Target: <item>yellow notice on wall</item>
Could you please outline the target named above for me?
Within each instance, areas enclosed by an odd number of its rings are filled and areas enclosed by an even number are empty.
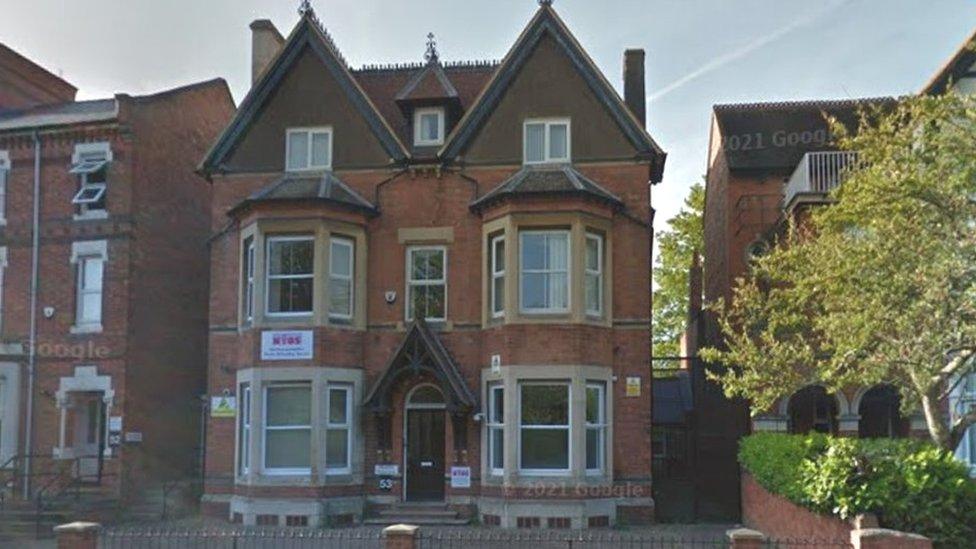
[[[626,397],[639,397],[641,394],[641,377],[626,377]]]

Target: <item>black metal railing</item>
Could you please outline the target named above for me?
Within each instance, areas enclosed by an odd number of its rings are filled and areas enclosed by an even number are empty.
[[[102,531],[99,538],[99,549],[309,549],[329,548],[356,549],[383,549],[382,530],[364,528],[328,530],[294,528],[288,529],[250,529],[246,528],[232,529],[164,529],[142,528],[138,529],[110,529]]]

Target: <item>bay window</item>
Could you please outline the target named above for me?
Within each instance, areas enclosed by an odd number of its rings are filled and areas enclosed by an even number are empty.
[[[251,427],[251,388],[249,383],[244,383],[239,385],[238,398],[238,467],[239,475],[244,475],[248,473],[250,469],[250,463],[249,459],[250,455]]]
[[[298,128],[286,130],[286,165],[287,171],[301,171],[330,170],[332,166],[332,129],[328,127],[321,128]]]
[[[534,474],[551,474],[568,473],[570,468],[570,387],[569,383],[523,382],[520,387],[519,469],[523,472]]]
[[[351,450],[351,423],[352,409],[351,386],[330,384],[327,390],[326,444],[326,474],[341,474],[350,472]]]
[[[282,383],[266,386],[264,397],[264,434],[263,441],[264,471],[269,474],[309,474],[311,465],[311,383]]]
[[[586,441],[586,472],[591,473],[600,473],[604,471],[605,453],[606,407],[605,403],[606,397],[606,386],[601,383],[586,383],[586,415],[585,419]]]
[[[569,311],[569,231],[523,231],[520,235],[520,307],[524,313],[563,313]]]
[[[418,246],[407,249],[407,294],[406,319],[410,321],[419,317],[429,321],[446,321],[447,275],[446,248],[439,246]]]
[[[487,423],[488,431],[488,453],[489,467],[492,474],[497,475],[503,474],[504,465],[504,388],[501,384],[490,385],[488,391],[488,419]]]
[[[555,119],[551,120],[527,120],[524,124],[524,131],[523,135],[524,145],[523,155],[525,164],[565,163],[570,161],[570,121],[566,119]]]
[[[269,316],[290,316],[311,314],[313,309],[314,238],[310,236],[290,236],[288,237],[271,237],[267,239],[267,256],[266,311]]]
[[[330,242],[329,289],[329,316],[334,319],[347,320],[351,319],[353,315],[353,299],[354,245],[352,239],[333,237]]]
[[[501,236],[491,239],[491,312],[493,317],[500,317],[504,315],[505,301],[505,239]]]
[[[588,315],[598,316],[602,315],[603,309],[603,237],[592,233],[587,233],[585,240],[586,244],[585,255],[585,274],[584,278],[586,311]]]
[[[242,266],[242,310],[243,316],[246,322],[253,322],[254,312],[254,287],[255,265],[255,257],[254,236],[245,239],[242,246],[243,251],[241,264]]]

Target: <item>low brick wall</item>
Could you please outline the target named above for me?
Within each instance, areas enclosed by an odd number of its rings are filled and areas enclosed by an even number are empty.
[[[798,539],[849,540],[854,526],[838,518],[818,514],[797,505],[781,496],[771,493],[764,488],[749,474],[743,471],[741,478],[741,492],[742,518],[745,525],[775,539],[793,538]]]

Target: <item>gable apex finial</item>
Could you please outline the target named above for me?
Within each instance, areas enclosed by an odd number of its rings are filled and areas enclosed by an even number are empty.
[[[439,55],[437,51],[437,44],[435,38],[434,32],[429,32],[427,36],[426,49],[424,56],[424,59],[429,63],[433,63],[438,61]]]
[[[302,0],[298,9],[298,14],[303,17],[310,12],[313,12],[313,9],[311,5],[310,0]]]
[[[538,0],[539,5],[543,7],[548,7],[552,5],[554,0]]]

